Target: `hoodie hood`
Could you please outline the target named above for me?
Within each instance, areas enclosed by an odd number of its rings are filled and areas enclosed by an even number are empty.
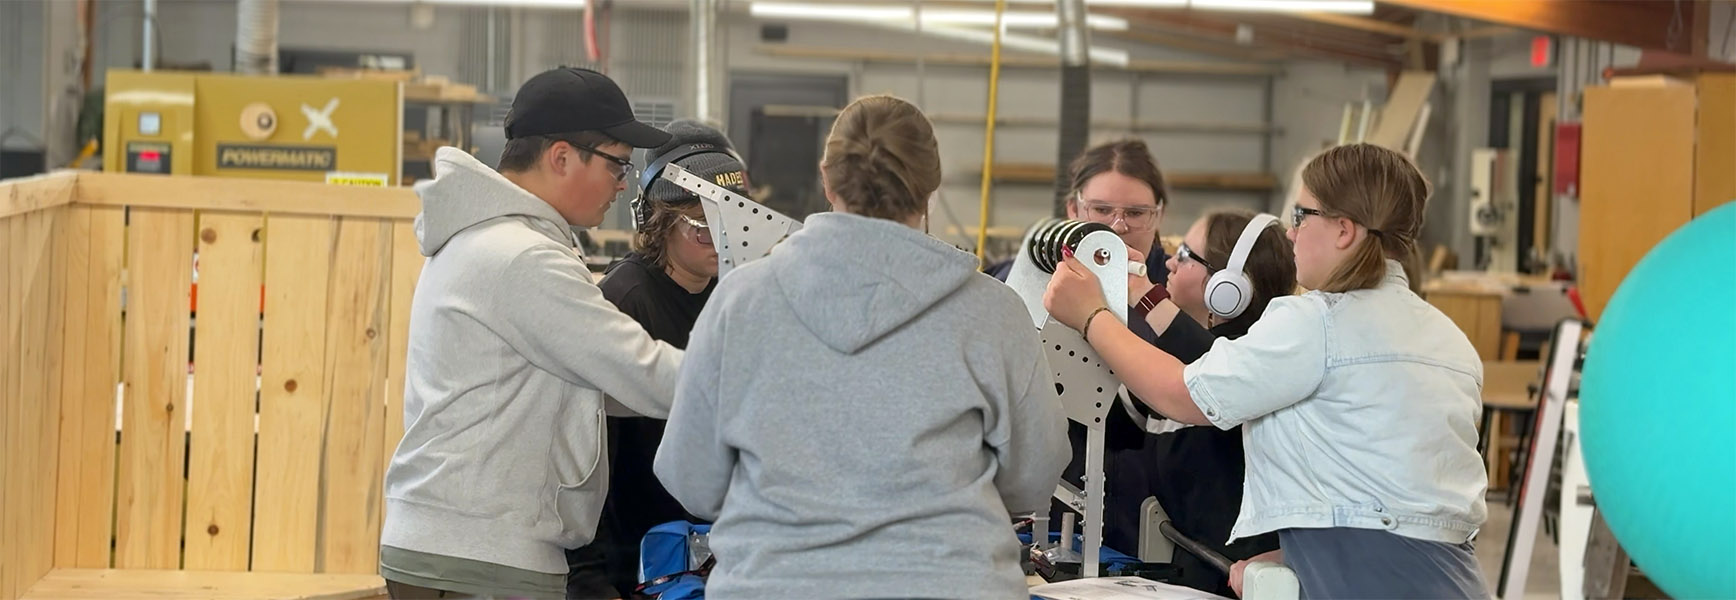
[[[892,221],[843,213],[818,213],[807,218],[802,228],[779,245],[783,260],[769,261],[779,285],[786,293],[792,310],[805,328],[832,349],[853,354],[915,318],[954,293],[977,275],[978,259],[924,233]]]
[[[434,179],[416,183],[413,188],[422,201],[422,210],[415,220],[415,230],[422,255],[432,257],[453,237],[465,229],[491,219],[513,216],[522,217],[533,229],[568,247],[576,246],[573,236],[564,219],[552,206],[509,180],[468,153],[454,147],[442,147],[437,150],[433,165]]]

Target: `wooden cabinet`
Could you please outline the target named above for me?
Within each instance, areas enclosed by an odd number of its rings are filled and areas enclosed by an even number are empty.
[[[1684,79],[1649,77],[1628,81],[1617,79],[1611,85],[1587,88],[1584,95],[1579,244],[1580,292],[1588,314],[1595,322],[1624,277],[1655,244],[1697,215],[1736,198],[1736,73],[1715,73]]]
[[[1425,290],[1426,300],[1451,319],[1465,334],[1477,351],[1480,358],[1486,361],[1496,360],[1500,357],[1502,329],[1502,297],[1498,291],[1438,286]]]

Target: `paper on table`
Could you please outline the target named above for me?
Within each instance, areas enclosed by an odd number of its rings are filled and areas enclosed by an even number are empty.
[[[1080,579],[1037,586],[1030,589],[1033,596],[1049,600],[1229,600],[1220,596],[1197,590],[1136,577],[1109,577]]]

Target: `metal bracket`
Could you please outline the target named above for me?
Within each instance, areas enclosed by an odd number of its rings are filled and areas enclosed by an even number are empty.
[[[670,164],[663,168],[661,177],[700,197],[711,233],[714,247],[718,253],[718,271],[720,280],[733,268],[763,257],[780,241],[801,228],[801,223],[752,200],[690,173],[678,165]]]
[[[1099,231],[1085,236],[1079,243],[1075,253],[1086,267],[1098,278],[1110,311],[1123,323],[1127,322],[1127,293],[1128,253],[1125,243],[1113,233]],[[1022,240],[1006,282],[1024,301],[1034,327],[1041,329],[1050,318],[1042,303],[1043,295],[1052,276],[1038,268],[1029,256],[1028,249],[1032,243],[1033,227]]]
[[[1084,515],[1081,574],[1085,577],[1098,577],[1103,534],[1104,496],[1104,419],[1114,404],[1114,398],[1122,383],[1078,332],[1052,319],[1042,305],[1042,298],[1051,276],[1037,267],[1029,256],[1032,232],[1027,232],[1008,277],[1008,283],[1025,303],[1035,327],[1039,328],[1047,360],[1055,379],[1062,406],[1069,419],[1087,426],[1084,491],[1062,482],[1055,494],[1067,507]],[[1127,320],[1128,253],[1125,243],[1111,232],[1094,232],[1082,238],[1074,253],[1098,278],[1111,313],[1124,324]],[[1063,539],[1061,543],[1070,548],[1071,539]]]

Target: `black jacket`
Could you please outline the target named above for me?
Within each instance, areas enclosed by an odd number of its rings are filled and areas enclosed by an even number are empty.
[[[608,417],[607,424],[611,466],[609,492],[599,524],[598,543],[592,544],[604,553],[611,581],[622,594],[627,594],[637,582],[640,541],[652,526],[671,521],[704,522],[686,511],[663,487],[651,469],[666,426],[663,420],[646,417]],[[702,292],[694,294],[679,286],[660,268],[634,252],[611,266],[599,284],[604,297],[641,324],[651,337],[685,349],[694,324],[716,284],[715,278]]]

